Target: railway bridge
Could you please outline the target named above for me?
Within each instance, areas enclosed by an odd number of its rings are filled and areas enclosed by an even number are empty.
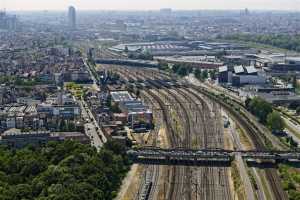
[[[278,163],[283,162],[300,162],[300,152],[296,151],[258,151],[254,150],[250,151],[235,151],[220,149],[190,149],[180,148],[172,149],[150,148],[138,148],[136,149],[131,149],[127,151],[128,156],[132,159],[133,162],[148,164],[167,165],[194,165],[205,164],[214,166],[225,165],[229,165],[234,160],[236,156],[241,156],[245,160],[249,162],[251,161],[260,162],[274,162]]]

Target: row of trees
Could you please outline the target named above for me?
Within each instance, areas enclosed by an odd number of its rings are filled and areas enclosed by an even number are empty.
[[[108,142],[99,153],[92,147],[74,142],[70,141],[60,143],[58,142],[52,142],[43,147],[29,147],[19,150],[11,150],[4,148],[0,148],[0,199],[7,200],[18,200],[22,199],[33,200],[66,200],[70,199],[77,200],[98,200],[113,199],[116,195],[122,180],[129,169],[130,163],[126,155],[124,147],[115,142]]]
[[[16,76],[0,76],[0,84],[10,84],[20,86],[33,86],[41,84],[47,84],[51,82],[45,82],[41,80],[37,77],[31,78],[23,78]]]
[[[183,77],[184,76],[186,76],[191,73],[194,73],[195,77],[200,80],[205,80],[210,77],[211,78],[214,80],[216,79],[217,75],[217,74],[216,70],[202,70],[198,68],[194,69],[193,67],[186,65],[176,64],[171,67],[173,68],[169,68],[168,64],[161,63],[159,67],[161,69],[159,70],[170,71]]]
[[[274,132],[281,132],[285,129],[285,124],[279,112],[273,110],[272,105],[261,98],[257,97],[252,98],[254,99],[247,99],[246,101],[246,105],[247,109],[259,119],[259,121],[265,125],[267,125],[270,130]]]
[[[225,37],[225,39],[236,40],[248,42],[253,42],[261,44],[271,45],[279,48],[283,48],[285,49],[292,50],[300,52],[300,35],[296,35],[292,36],[288,35],[260,35],[240,34],[237,34],[233,35]]]
[[[282,185],[284,190],[287,191],[290,200],[299,200],[300,198],[300,192],[296,189],[299,187],[300,183],[300,175],[297,170],[295,170],[288,165],[282,164],[280,164],[279,167],[280,176],[282,180]]]
[[[178,75],[184,77],[182,76],[187,76],[189,73],[193,72],[193,68],[189,66],[179,65],[181,64],[175,64],[174,66],[173,64],[172,71],[172,72],[178,74]]]
[[[159,69],[165,71],[166,71],[177,74],[178,75],[184,77],[182,76],[187,76],[188,74],[193,72],[193,68],[190,66],[178,64],[174,64],[171,68],[167,63],[160,63],[159,65]]]

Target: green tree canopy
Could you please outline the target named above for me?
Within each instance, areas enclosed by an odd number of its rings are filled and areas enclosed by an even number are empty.
[[[265,123],[267,122],[267,117],[271,112],[272,114],[273,108],[272,110],[272,105],[261,98],[259,97],[255,97],[249,102],[251,103],[247,102],[248,106],[247,109],[253,114],[258,117],[258,118],[260,122]]]
[[[125,147],[116,142],[110,141],[105,145],[99,153],[92,147],[71,141],[64,142],[51,142],[44,147],[29,147],[18,150],[11,150],[0,147],[0,199],[7,200],[17,200],[21,199],[36,200],[93,200],[101,200],[112,199],[115,197],[121,183],[129,168],[130,163],[126,156]]]
[[[285,124],[282,118],[278,112],[276,111],[274,111],[268,115],[267,120],[267,124],[270,130],[273,131],[283,131],[285,126]]]

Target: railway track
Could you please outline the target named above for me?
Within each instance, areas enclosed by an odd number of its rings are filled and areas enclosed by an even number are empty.
[[[254,125],[250,123],[247,119],[247,118],[242,117],[235,111],[225,103],[216,99],[213,99],[216,101],[221,104],[224,108],[230,112],[233,116],[241,125],[246,131],[249,135],[254,145],[257,150],[263,150],[261,151],[267,150],[266,144],[262,138],[263,133],[261,133],[260,129],[252,126]],[[272,190],[275,199],[280,200],[287,200],[288,198],[287,194],[284,192],[282,188],[280,179],[276,169],[266,169],[265,171],[266,177],[268,180]],[[194,87],[192,88],[194,89],[200,93],[206,95],[204,91],[198,88]],[[210,98],[214,98],[211,95]]]
[[[158,185],[156,183],[160,182],[159,181],[160,173],[160,166],[155,165],[151,165],[145,168],[145,180],[144,184],[140,187],[141,192],[136,196],[136,200],[143,200],[154,199],[155,194],[157,190]],[[155,115],[157,115],[155,118],[159,121],[164,117],[159,114],[160,107],[161,108],[158,103],[158,106],[156,101],[150,96],[145,93],[142,93],[143,97],[148,100],[151,105],[158,108],[157,111],[155,108],[154,111]],[[154,131],[152,131],[152,138],[151,145],[155,147],[157,146],[157,142],[159,133],[160,126],[161,126],[160,122],[155,124],[157,125],[156,126]]]
[[[205,177],[207,177],[208,173],[212,175],[212,177],[218,177],[214,183],[214,178],[206,178],[202,179],[200,178],[197,180],[206,180],[201,182],[206,192],[202,192],[201,198],[206,199],[231,199],[230,193],[228,185],[228,180],[224,173],[227,169],[220,169],[216,170],[212,168],[208,168],[199,172]],[[184,147],[190,148],[191,144],[191,128],[194,127],[194,131],[196,130],[194,126],[196,125],[193,119],[191,108],[187,108],[186,104],[196,104],[192,98],[179,89],[169,90],[166,89],[167,93],[166,96],[172,96],[184,111],[184,115],[187,122],[189,122],[185,125],[186,133],[184,143]],[[190,169],[189,167],[183,167],[172,173],[177,174],[179,178],[184,176],[185,180],[181,180],[177,178],[170,189],[169,195],[169,199],[182,199],[182,195],[186,199],[192,199],[191,185],[191,181],[193,174],[194,169]],[[215,148],[219,141],[212,140],[209,144]],[[219,189],[221,192],[215,190],[220,183],[225,188]],[[204,142],[204,146],[208,146],[207,138],[208,134],[204,136],[206,142]],[[197,108],[195,111],[200,113],[199,115],[201,116],[201,109]],[[197,187],[198,183],[196,183],[196,187],[195,192],[198,197],[198,192]],[[138,73],[135,75],[144,75],[145,77],[145,73]],[[189,99],[189,102],[183,102],[184,99]],[[154,76],[152,73],[152,77],[160,78],[162,77]],[[201,104],[205,103],[201,98]],[[209,131],[214,134],[215,130],[214,130]],[[180,100],[178,96],[182,96]],[[191,112],[187,112],[188,109]],[[213,124],[211,121],[209,124]],[[178,192],[180,193],[178,196]],[[192,123],[191,125],[190,120]],[[208,108],[208,106],[205,107]],[[169,126],[172,127],[172,125]],[[180,187],[177,186],[180,185]]]
[[[205,100],[194,92],[185,90],[186,89],[181,89],[181,91],[191,96],[184,96],[187,98],[195,98],[194,102],[199,101],[199,103],[194,106],[202,106],[202,111],[205,115],[200,115],[200,119],[201,125],[205,128],[202,135],[199,136],[204,139],[200,147],[203,148],[224,148],[223,134],[223,130],[221,130],[219,122],[221,122],[221,118],[220,109],[216,107],[214,103],[210,108]],[[200,199],[231,199],[231,197],[228,180],[227,171],[228,169],[223,167],[217,168],[210,168],[198,168],[194,169],[195,173],[200,170],[200,177],[197,181],[197,184],[201,185],[200,190],[203,190],[200,193]],[[216,113],[212,119],[207,113]],[[196,195],[198,195],[197,190],[199,188],[195,188],[196,190]],[[215,178],[208,179],[210,176]],[[216,125],[211,126],[214,122]],[[221,184],[222,188],[219,187]],[[211,130],[210,125],[212,128]]]
[[[235,118],[236,122],[237,120],[247,132],[250,136],[257,150],[265,150],[267,149],[267,145],[266,143],[267,139],[264,135],[261,128],[256,126],[255,123],[254,123],[247,119],[248,116],[243,115],[242,118],[238,113],[234,111],[232,107],[230,107],[219,99],[213,98],[202,90],[194,86],[191,86],[192,88],[201,94],[203,94],[218,103],[227,110],[231,112]],[[277,170],[273,169],[265,169],[266,177],[268,180],[273,192],[275,200],[276,199],[288,199],[287,195],[283,190],[281,184],[280,179],[278,175]]]
[[[175,131],[173,128],[170,115],[168,112],[168,109],[165,103],[159,96],[160,95],[153,93],[155,92],[148,91],[148,94],[158,103],[160,108],[162,109],[163,115],[163,121],[165,121],[167,131],[171,137],[170,138],[170,143],[172,147],[176,147],[180,144],[179,143],[175,136]],[[155,187],[158,178],[157,174],[158,174],[157,169],[150,168],[150,177],[153,177],[152,187],[149,192],[149,195],[145,195],[139,198],[140,199],[144,199],[145,197],[148,199],[154,199]],[[171,173],[174,175],[180,173],[180,171],[174,167],[172,167]],[[175,182],[178,181],[178,176],[172,176],[171,182]],[[126,80],[132,79],[136,79],[135,77],[131,76],[127,76]],[[173,190],[169,193],[176,195],[177,190]],[[148,192],[148,187],[146,187],[150,184],[145,184],[145,192]],[[125,75],[122,72],[123,76]],[[164,98],[167,99],[168,97]]]
[[[169,109],[163,101],[161,97],[159,96],[163,94],[155,94],[155,92],[149,91],[148,90],[148,94],[156,100],[162,109],[163,112],[164,120],[166,123],[166,127],[168,134],[171,146],[172,147],[177,147],[181,144],[176,136],[176,132],[173,127],[171,119],[172,117],[170,116]],[[181,179],[183,176],[179,174],[182,174],[182,170],[178,167],[171,167],[171,175],[172,173],[171,179],[169,182],[169,190],[167,195],[166,195],[168,198],[167,199],[175,199],[179,197],[178,192],[181,190],[177,189],[178,184],[174,184],[182,181]],[[126,78],[127,80],[131,79],[135,79],[136,81],[136,77],[134,77],[127,72],[122,71],[118,71],[122,76],[126,76],[125,74],[127,74]],[[171,102],[171,104],[176,103],[170,99],[168,95],[165,95],[163,99],[169,102]],[[176,110],[180,110],[179,107],[175,107]],[[173,105],[177,106],[177,103]],[[186,111],[184,115],[187,115]],[[173,196],[171,198],[168,196]],[[177,98],[176,96],[175,99]],[[191,131],[186,131],[189,132]]]

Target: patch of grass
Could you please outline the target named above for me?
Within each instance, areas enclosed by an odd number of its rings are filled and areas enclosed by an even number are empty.
[[[255,178],[253,174],[250,170],[248,170],[248,174],[250,179],[251,185],[252,183],[253,188],[257,189],[258,187],[257,183],[256,182]]]
[[[285,164],[280,164],[279,167],[279,171],[282,182],[283,189],[288,193],[289,199],[296,200],[300,199],[300,170],[292,167],[292,166]]]
[[[246,199],[244,186],[243,185],[239,172],[238,168],[235,162],[232,162],[231,169],[232,179],[233,181],[234,189],[238,197],[238,199]]]

